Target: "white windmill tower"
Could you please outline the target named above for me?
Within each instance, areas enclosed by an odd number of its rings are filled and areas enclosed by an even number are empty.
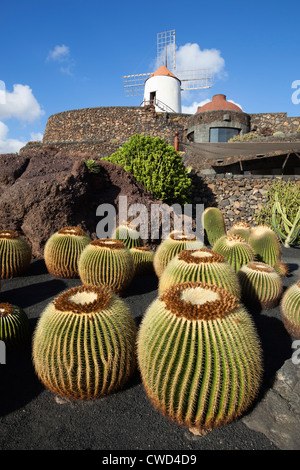
[[[187,90],[205,89],[211,87],[213,78],[211,69],[202,69],[183,71],[175,71],[176,67],[175,52],[175,30],[161,32],[157,34],[157,63],[158,69],[154,72],[123,76],[124,89],[127,96],[135,96],[144,95],[142,106],[151,104],[155,106],[155,111],[181,113],[181,92]]]

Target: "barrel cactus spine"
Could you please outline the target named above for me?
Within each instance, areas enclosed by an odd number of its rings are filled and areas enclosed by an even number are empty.
[[[44,260],[49,273],[56,277],[63,278],[79,278],[78,265],[79,258],[83,250],[92,240],[80,227],[69,226],[61,229],[55,233],[47,240],[44,251]]]
[[[275,271],[281,276],[286,277],[290,273],[290,269],[288,264],[284,262],[280,261],[276,263],[275,263],[273,267],[274,267]]]
[[[137,343],[138,364],[144,387],[148,397],[156,409],[178,424],[188,427],[194,433],[203,434],[231,422],[243,414],[253,402],[259,391],[262,375],[262,350],[259,338],[252,319],[238,299],[226,290],[219,287],[198,282],[187,282],[171,287],[149,305],[139,329]]]
[[[279,240],[277,236],[273,230],[268,226],[264,225],[260,225],[252,228],[250,234],[248,242],[254,251],[257,256],[257,260],[265,263],[271,266],[273,266],[281,260],[281,248]]]
[[[136,366],[135,345],[137,331],[134,319],[127,305],[120,297],[103,287],[90,287],[80,286],[67,290],[61,294],[45,308],[40,317],[33,336],[33,362],[37,376],[44,386],[54,393],[63,397],[74,399],[95,399],[121,389],[134,372]]]
[[[204,229],[205,239],[205,243],[213,246],[216,241],[222,236],[226,235],[226,229],[225,220],[223,215],[221,211],[216,207],[209,207],[204,210],[202,217],[202,224]]]
[[[144,246],[142,247],[134,247],[130,249],[130,252],[133,258],[134,263],[135,275],[139,275],[148,273],[153,272],[153,267],[154,251],[149,248],[151,247]]]
[[[119,225],[113,233],[111,237],[113,239],[121,240],[128,249],[135,247],[138,247],[143,245],[143,243],[139,233],[137,230],[135,225],[133,225],[129,220],[128,222],[124,222]]]
[[[168,237],[163,240],[158,247],[155,253],[153,263],[154,269],[157,276],[159,279],[162,274],[165,268],[171,259],[172,259],[184,249],[199,249],[203,247],[203,242],[196,237],[196,235],[188,233],[184,233],[183,231],[175,231],[175,230],[170,233]]]
[[[241,236],[247,243],[250,235],[250,233],[251,227],[249,223],[243,221],[239,221],[239,222],[234,223],[232,227],[228,230],[228,235],[232,235],[233,234]]]
[[[238,276],[240,281],[242,292],[242,300],[247,304],[259,304],[264,309],[268,309],[276,307],[279,303],[283,292],[283,285],[280,276],[273,267],[261,262],[251,262],[239,269]]]
[[[213,247],[213,251],[215,251],[223,255],[225,259],[233,268],[237,273],[241,267],[250,262],[255,260],[255,254],[252,248],[243,238],[238,235],[232,235],[227,235],[222,237],[217,240]]]
[[[173,285],[188,281],[193,282],[198,281],[219,286],[224,288],[239,298],[241,293],[238,279],[234,270],[225,260],[224,256],[207,248],[202,248],[198,250],[183,250],[170,261],[166,267],[160,278],[158,291],[160,295],[166,290]]]
[[[28,317],[23,309],[19,307],[9,303],[5,302],[6,303],[0,303],[0,340],[4,342],[5,346],[8,351],[12,351],[17,349],[25,345],[28,341],[30,337],[30,329]]]
[[[284,293],[281,300],[280,304],[280,308],[281,314],[285,328],[290,335],[296,339],[300,339],[300,281],[291,285]]]
[[[80,256],[78,264],[78,269],[80,278],[83,284],[87,286],[106,286],[117,294],[122,296],[130,284],[134,276],[134,262],[130,251],[120,240],[110,239],[98,239],[92,241],[83,251]]]
[[[32,255],[31,247],[27,241],[18,234],[18,232],[10,230],[0,230],[0,279],[7,279],[23,275],[27,272],[30,266]]]

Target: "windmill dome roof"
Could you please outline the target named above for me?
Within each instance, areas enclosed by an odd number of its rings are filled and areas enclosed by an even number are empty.
[[[226,95],[220,94],[216,94],[218,95],[214,95],[211,102],[207,103],[201,107],[200,106],[195,114],[200,113],[204,111],[217,110],[230,110],[242,112],[244,111],[238,106],[233,103],[226,100]]]
[[[154,73],[151,74],[149,78],[153,77],[154,76],[168,76],[173,77],[177,79],[179,79],[164,65],[161,66],[161,67],[157,69]]]

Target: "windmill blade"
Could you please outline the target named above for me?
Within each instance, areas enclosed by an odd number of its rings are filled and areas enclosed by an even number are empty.
[[[157,67],[164,65],[170,69],[176,69],[175,50],[176,49],[175,42],[175,30],[171,30],[169,31],[165,31],[157,34]]]
[[[151,71],[150,73],[144,73],[140,74],[130,75],[123,76],[123,81],[125,93],[126,96],[139,96],[144,94],[144,88],[145,80],[151,75]]]
[[[196,70],[180,71],[176,71],[176,75],[181,82],[181,90],[183,91],[187,90],[191,90],[211,88],[213,83],[213,72],[209,69],[198,69]]]

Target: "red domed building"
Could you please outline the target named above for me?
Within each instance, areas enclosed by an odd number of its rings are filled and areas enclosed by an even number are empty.
[[[237,135],[248,133],[250,130],[250,116],[246,113],[237,105],[227,100],[225,95],[221,94],[213,95],[212,101],[198,108],[197,112],[188,120],[186,128],[186,134],[189,141],[198,142],[211,142],[215,143],[220,142],[228,142],[229,139]]]

